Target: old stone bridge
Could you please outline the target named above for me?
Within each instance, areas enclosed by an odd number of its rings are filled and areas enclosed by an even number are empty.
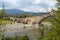
[[[42,21],[49,17],[51,17],[55,16],[55,11],[52,9],[50,13],[45,15],[37,16],[30,17],[26,18],[14,18],[10,17],[11,20],[18,22],[19,21],[23,23],[23,22],[32,23],[36,23],[41,24]]]

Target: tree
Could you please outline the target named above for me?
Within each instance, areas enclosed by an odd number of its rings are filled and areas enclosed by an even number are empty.
[[[4,16],[5,12],[4,4],[3,2],[2,10],[0,12],[0,18],[2,18]]]
[[[57,4],[58,6],[56,13],[56,17],[53,17],[53,20],[51,20],[52,24],[52,26],[48,33],[47,34],[46,38],[44,39],[49,40],[60,40],[60,4],[60,0],[57,0],[59,3]]]
[[[47,34],[44,38],[43,40],[60,40],[60,0],[56,0],[58,1],[57,6],[57,11],[54,12],[56,12],[56,16],[52,18],[54,19],[51,20],[52,19],[47,19],[50,20],[51,23],[52,23],[52,27],[51,28],[47,33]],[[40,40],[40,39],[39,38],[39,40]]]

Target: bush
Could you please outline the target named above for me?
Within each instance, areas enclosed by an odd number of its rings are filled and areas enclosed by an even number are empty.
[[[15,36],[14,38],[4,38],[4,37],[3,35],[1,40],[29,40],[28,36],[26,35],[22,37]]]

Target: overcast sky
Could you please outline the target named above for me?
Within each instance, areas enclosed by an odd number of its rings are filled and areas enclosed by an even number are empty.
[[[17,9],[27,11],[40,12],[46,12],[46,8],[47,9],[50,11],[51,8],[54,8],[55,9],[56,0],[0,0],[0,10],[2,7],[2,5],[4,1],[5,8],[8,9]]]

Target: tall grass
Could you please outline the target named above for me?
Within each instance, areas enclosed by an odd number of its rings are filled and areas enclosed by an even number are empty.
[[[8,38],[4,38],[4,36],[2,36],[1,40],[29,40],[28,36],[26,35],[22,37],[16,36],[12,38],[6,37]]]

